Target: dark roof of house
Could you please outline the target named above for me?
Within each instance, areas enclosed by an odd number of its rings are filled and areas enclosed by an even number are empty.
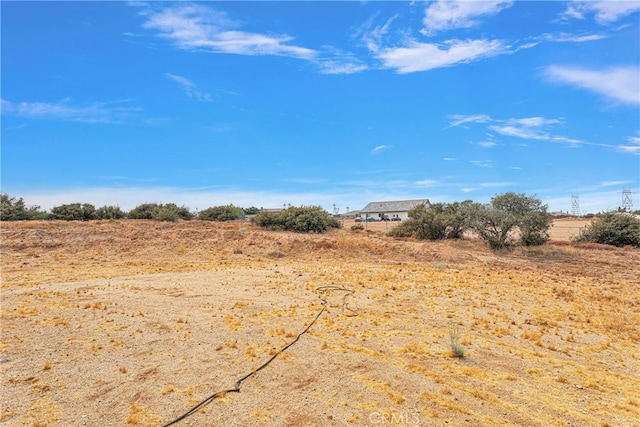
[[[364,207],[360,212],[365,213],[376,213],[399,212],[409,211],[419,204],[425,204],[426,206],[430,206],[430,203],[428,199],[420,199],[416,200],[388,201],[375,202],[371,202]]]

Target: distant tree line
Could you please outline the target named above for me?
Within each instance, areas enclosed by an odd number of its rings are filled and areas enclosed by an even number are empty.
[[[387,233],[395,237],[409,237],[425,240],[461,239],[467,231],[474,233],[486,242],[493,250],[517,245],[528,246],[542,245],[549,240],[549,229],[552,223],[552,215],[547,212],[548,207],[538,199],[521,193],[509,192],[494,196],[488,204],[477,203],[470,200],[452,203],[436,203],[428,206],[423,204],[414,207],[408,214],[409,218]],[[165,204],[151,203],[142,204],[126,213],[117,206],[103,206],[96,209],[94,205],[86,203],[65,204],[53,207],[50,213],[41,210],[39,206],[27,206],[23,199],[0,194],[0,221],[33,220],[69,220],[82,221],[95,220],[142,219],[164,221],[190,220],[194,218],[210,221],[229,221],[239,219],[246,215],[252,215],[254,224],[269,230],[322,233],[331,228],[340,228],[341,224],[336,218],[318,206],[289,207],[277,212],[268,212],[255,207],[243,208],[231,204],[211,207],[195,213],[185,207],[170,203]],[[599,215],[573,242],[591,242],[619,246],[640,246],[640,220],[637,212],[633,214],[619,210]]]
[[[79,203],[63,204],[52,208],[50,212],[45,212],[38,206],[27,206],[23,198],[12,197],[4,193],[0,197],[0,221],[35,220],[59,220],[78,221],[132,219],[145,219],[165,221],[189,220],[195,218],[213,221],[226,221],[239,219],[244,215],[256,214],[261,210],[253,206],[245,209],[231,205],[212,207],[196,213],[191,212],[189,208],[171,203],[164,204],[154,203],[147,203],[139,205],[128,212],[123,211],[119,206],[107,205],[97,208],[93,205],[88,203]]]

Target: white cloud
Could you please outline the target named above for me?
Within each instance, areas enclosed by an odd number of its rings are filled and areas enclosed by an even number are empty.
[[[167,77],[177,82],[183,90],[188,97],[196,99],[202,101],[211,102],[212,99],[210,94],[202,92],[198,90],[196,85],[191,81],[181,76],[176,75],[169,73],[164,73]]]
[[[494,166],[492,161],[490,160],[472,160],[468,162],[479,167],[490,168]]]
[[[497,145],[494,141],[488,140],[486,141],[481,141],[476,144],[484,148],[491,148]]]
[[[369,67],[365,64],[359,61],[349,62],[344,62],[338,61],[329,60],[325,61],[319,61],[320,71],[323,74],[355,74],[367,70]]]
[[[450,123],[449,127],[454,127],[459,126],[466,123],[484,123],[492,121],[491,117],[485,114],[477,114],[475,115],[450,115],[446,117],[454,121]]]
[[[601,34],[594,34],[578,35],[563,33],[555,34],[547,33],[540,38],[545,41],[552,42],[569,42],[580,43],[601,40],[607,38],[608,36]]]
[[[627,140],[630,143],[627,145],[620,145],[616,147],[616,150],[622,152],[638,155],[640,155],[640,137],[628,137]]]
[[[603,144],[595,144],[577,139],[550,133],[548,129],[560,124],[564,124],[564,119],[550,119],[537,116],[522,118],[511,118],[504,120],[493,119],[487,115],[474,115],[470,116],[460,115],[450,115],[446,117],[455,120],[449,127],[458,126],[465,123],[488,123],[487,129],[502,135],[531,140],[547,141],[558,143],[564,143],[574,147],[581,145],[597,145],[611,148],[611,146]],[[490,148],[496,145],[489,133],[489,140],[475,143],[486,148]]]
[[[575,1],[568,5],[567,9],[560,15],[564,19],[585,19],[587,15],[593,13],[596,22],[602,25],[608,25],[614,23],[623,17],[640,10],[640,3],[636,1],[621,1],[602,0],[598,1]]]
[[[286,56],[309,60],[314,59],[318,53],[314,50],[289,44],[294,38],[286,35],[270,35],[234,30],[239,25],[230,19],[226,14],[203,5],[181,4],[158,11],[147,9],[140,13],[148,19],[143,25],[144,28],[158,31],[159,36],[173,41],[180,48],[190,50],[204,50],[215,53],[224,53],[246,55],[271,55]]]
[[[530,117],[528,118],[512,118],[502,122],[503,124],[489,125],[489,129],[503,135],[525,139],[564,143],[574,146],[588,143],[580,140],[559,135],[555,135],[548,133],[547,129],[553,125],[564,123],[561,119],[546,119],[542,117]]]
[[[546,76],[553,81],[568,84],[592,91],[623,103],[632,104],[640,104],[640,68],[632,66],[611,68],[604,70],[590,70],[582,68],[559,66],[548,66],[545,71]]]
[[[438,31],[443,31],[460,28],[469,28],[478,24],[477,18],[484,16],[489,16],[494,15],[514,4],[509,0],[499,1],[447,0],[440,0],[429,4],[425,11],[425,16],[423,20],[424,28],[423,33],[428,35]]]
[[[432,187],[438,184],[438,182],[434,180],[425,179],[425,180],[416,181],[415,184],[416,186],[421,187]]]
[[[86,105],[74,105],[67,99],[55,103],[41,102],[24,102],[16,103],[2,99],[0,99],[2,115],[14,116],[37,119],[53,119],[77,122],[90,123],[118,123],[135,114],[143,110],[139,107],[124,107],[120,105],[127,102],[95,103],[96,102]]]
[[[379,153],[392,147],[393,146],[387,145],[381,145],[374,147],[370,154],[373,155]]]
[[[423,71],[450,66],[461,63],[467,63],[489,57],[498,55],[504,52],[505,48],[501,42],[496,40],[450,40],[442,44],[421,43],[411,39],[405,47],[382,48],[376,55],[383,63],[386,68],[394,68],[400,73],[409,73]]]
[[[542,117],[531,117],[527,118],[522,118],[518,119],[512,118],[507,120],[507,123],[511,125],[520,125],[530,127],[539,127],[547,125],[550,125],[562,123],[561,119],[546,119]]]

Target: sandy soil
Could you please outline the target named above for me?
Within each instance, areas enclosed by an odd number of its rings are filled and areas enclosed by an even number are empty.
[[[542,247],[493,253],[476,241],[431,243],[389,238],[379,231],[351,232],[349,227],[323,235],[267,232],[242,223],[220,224],[201,222],[104,221],[84,223],[58,222],[3,223],[0,364],[0,426],[161,426],[214,392],[228,389],[294,339],[322,309],[319,286],[340,286],[354,291],[352,295],[333,290],[327,294],[328,308],[303,337],[266,367],[242,383],[240,392],[222,396],[177,425],[202,426],[467,425],[580,426],[640,426],[640,309],[640,251],[592,245],[576,247],[560,241]],[[452,357],[450,341],[452,326],[458,329],[465,358]]]

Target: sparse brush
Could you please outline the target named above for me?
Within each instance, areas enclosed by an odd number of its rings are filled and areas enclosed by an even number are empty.
[[[463,358],[465,354],[465,348],[461,345],[460,340],[460,336],[458,328],[456,324],[452,321],[449,326],[449,342],[453,357]]]

